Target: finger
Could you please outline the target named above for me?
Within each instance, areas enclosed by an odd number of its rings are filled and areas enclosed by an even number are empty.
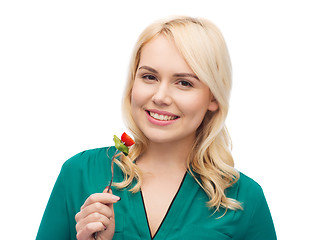
[[[83,228],[78,231],[77,232],[76,238],[79,240],[82,240],[93,239],[92,236],[95,232],[98,232],[106,230],[106,227],[100,222],[92,222],[90,223],[89,223]]]
[[[107,205],[111,211],[113,216],[113,218],[115,218],[114,214],[114,210],[113,203],[109,203],[111,204],[107,204]],[[109,189],[109,193],[112,194],[112,189]],[[122,200],[121,199],[120,196],[118,201]],[[107,189],[106,187],[104,191],[108,190]]]
[[[108,217],[112,216],[112,211],[111,207],[105,204],[98,202],[96,202],[92,204],[85,207],[79,212],[75,215],[75,218],[76,222],[77,222],[91,214],[96,212],[103,215]]]
[[[114,196],[117,196],[112,194],[114,193],[112,193],[112,189],[109,189],[109,192],[108,190],[109,186],[108,186],[104,189],[103,193],[107,193],[111,194]],[[109,206],[113,211],[113,203],[111,203],[109,204],[106,205]],[[120,199],[118,201],[122,200],[121,199],[118,195],[117,197]]]
[[[108,219],[108,217],[103,215],[96,212],[89,215],[85,218],[84,218],[77,222],[76,227],[76,231],[79,231],[87,226],[88,224],[96,222],[100,222],[106,229],[108,227],[110,223],[110,219],[112,219],[112,214]]]
[[[82,206],[81,209],[85,208],[87,206],[96,202],[100,202],[104,204],[111,204],[115,203],[120,200],[120,197],[109,193],[96,193],[91,195],[86,199],[86,200]]]

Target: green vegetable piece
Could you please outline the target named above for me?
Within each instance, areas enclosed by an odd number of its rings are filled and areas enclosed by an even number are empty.
[[[113,141],[114,139],[116,149],[120,151],[126,156],[128,155],[129,151],[128,147],[124,145],[122,141],[115,135],[114,136],[114,137]]]

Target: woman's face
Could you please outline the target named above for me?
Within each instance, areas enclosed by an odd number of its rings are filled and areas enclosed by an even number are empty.
[[[133,119],[139,128],[150,141],[158,143],[181,141],[185,140],[194,141],[196,129],[199,127],[207,111],[214,111],[218,109],[218,103],[213,98],[209,89],[204,83],[199,80],[185,61],[173,42],[168,38],[163,35],[160,35],[148,43],[142,49],[138,68],[136,73],[131,96],[131,107]]]

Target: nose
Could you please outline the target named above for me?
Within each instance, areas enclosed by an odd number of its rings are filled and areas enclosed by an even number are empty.
[[[168,84],[161,82],[162,83],[158,84],[156,90],[153,95],[152,100],[156,105],[169,105],[172,103],[172,99],[170,91]]]

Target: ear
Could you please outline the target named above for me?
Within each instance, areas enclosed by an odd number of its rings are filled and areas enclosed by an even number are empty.
[[[217,110],[218,110],[219,106],[218,102],[217,101],[213,96],[208,106],[208,110],[213,112]]]

